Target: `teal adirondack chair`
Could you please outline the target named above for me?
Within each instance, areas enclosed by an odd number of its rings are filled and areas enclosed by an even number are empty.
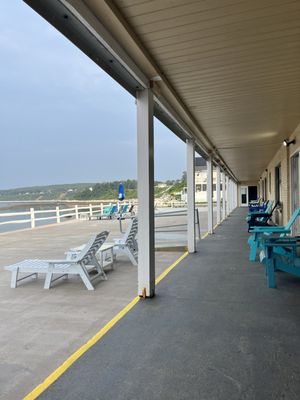
[[[249,261],[255,261],[256,259],[257,250],[263,247],[264,240],[272,235],[273,236],[283,237],[291,233],[291,229],[296,220],[300,214],[300,206],[294,212],[286,226],[275,226],[253,227],[249,230],[251,234],[248,240],[249,248],[250,246]]]
[[[300,258],[297,253],[297,250],[300,246],[300,242],[299,237],[288,237],[284,238],[272,238],[265,241],[263,254],[264,252],[263,262],[266,268],[267,283],[269,288],[276,288],[276,276],[275,272],[278,270],[288,273],[295,276],[300,277]]]

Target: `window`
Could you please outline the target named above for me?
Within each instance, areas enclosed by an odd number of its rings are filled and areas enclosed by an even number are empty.
[[[213,184],[213,191],[216,191],[216,184]]]
[[[275,201],[281,203],[282,199],[282,195],[281,180],[281,166],[279,163],[279,165],[275,167]]]
[[[202,190],[205,191],[207,190],[207,185],[205,184],[202,185]]]
[[[201,190],[201,185],[200,184],[196,184],[196,192],[200,192]]]

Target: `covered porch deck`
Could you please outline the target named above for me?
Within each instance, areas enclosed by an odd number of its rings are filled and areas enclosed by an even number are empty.
[[[44,383],[39,399],[102,399],[181,399],[231,399],[300,399],[300,384],[298,371],[300,360],[300,280],[283,273],[278,279],[278,289],[267,289],[263,265],[248,262],[247,230],[244,219],[246,210],[238,208],[216,229],[215,233],[198,243],[197,253],[189,255],[179,263],[157,287],[156,295],[152,300],[140,301],[110,330],[49,386],[49,381]]]

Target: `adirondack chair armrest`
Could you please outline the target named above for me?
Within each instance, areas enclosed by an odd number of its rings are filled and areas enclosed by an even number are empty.
[[[283,227],[271,226],[267,226],[263,227],[251,227],[249,231],[251,233],[287,233],[287,234],[291,232],[291,230]]]
[[[248,216],[252,219],[259,217],[259,218],[264,217],[269,217],[273,214],[269,213],[262,212],[258,212],[256,213],[252,213]]]

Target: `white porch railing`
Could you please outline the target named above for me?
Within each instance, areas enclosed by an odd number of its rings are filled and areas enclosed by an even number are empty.
[[[103,213],[104,208],[113,204],[117,204],[119,209],[120,205],[128,202],[108,202],[102,202],[98,204],[93,203],[84,205],[80,205],[72,203],[73,207],[61,208],[61,206],[57,206],[50,209],[36,209],[32,207],[27,211],[13,212],[6,212],[0,213],[0,226],[17,224],[20,225],[30,225],[31,228],[35,228],[40,221],[52,223],[61,223],[64,218],[72,218],[77,220],[83,217],[91,217],[97,213]],[[180,201],[164,201],[156,198],[155,203],[155,208],[185,208],[187,203]],[[130,207],[133,203],[135,207],[135,213],[137,213],[138,207],[137,201],[128,201]]]
[[[14,212],[10,212],[0,213],[0,225],[17,224],[30,224],[31,228],[35,228],[37,222],[42,221],[46,221],[60,223],[62,219],[67,218],[71,218],[80,219],[82,215],[92,216],[96,213],[103,213],[103,209],[108,205],[102,203],[99,205],[95,205],[91,204],[84,206],[80,206],[76,205],[71,208],[61,208],[58,206],[52,209],[42,209],[37,210],[31,207],[29,211]],[[10,217],[12,219],[6,219]],[[27,217],[25,219],[22,217]]]

